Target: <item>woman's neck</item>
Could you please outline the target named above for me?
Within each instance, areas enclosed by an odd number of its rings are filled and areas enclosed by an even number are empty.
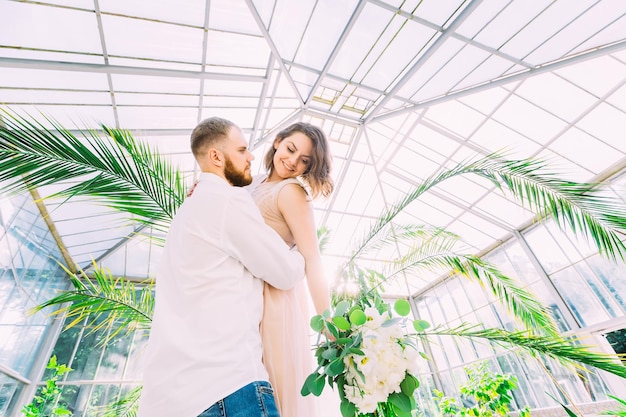
[[[271,170],[268,174],[266,180],[264,181],[269,182],[273,182],[280,181],[284,178],[279,177],[275,172],[276,171]]]

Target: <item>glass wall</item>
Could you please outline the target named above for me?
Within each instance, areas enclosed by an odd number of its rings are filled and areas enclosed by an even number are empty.
[[[13,197],[0,197],[0,416],[11,416],[17,414],[21,393],[26,394],[34,379],[38,378],[42,371],[41,356],[48,356],[50,338],[56,337],[52,320],[48,315],[52,310],[48,309],[37,313],[31,313],[30,309],[54,296],[58,291],[67,288],[68,280],[58,263],[63,261],[58,248],[30,195]]]
[[[106,405],[118,401],[135,388],[141,385],[141,353],[147,340],[146,330],[140,330],[120,333],[112,336],[110,326],[98,331],[92,331],[93,323],[86,322],[63,331],[53,350],[59,362],[70,366],[73,370],[65,375],[62,382],[63,392],[60,401],[76,416],[94,416]],[[50,376],[49,370],[44,379]]]
[[[551,219],[528,228],[483,257],[510,277],[514,278],[548,307],[561,332],[581,336],[587,343],[596,344],[604,351],[622,353],[626,350],[624,340],[624,323],[626,316],[626,269],[623,263],[610,260],[588,243],[569,232],[565,232]],[[519,387],[515,392],[514,410],[528,405],[532,408],[561,407],[551,396],[566,404],[572,401],[578,404],[591,403],[610,399],[607,394],[614,394],[603,377],[612,378],[604,372],[574,372],[551,360],[539,360],[525,356],[518,351],[508,352],[491,344],[442,336],[429,339],[427,351],[432,357],[431,373],[425,377],[433,382],[420,387],[419,397],[424,415],[435,415],[437,411],[431,393],[433,388],[460,399],[459,386],[468,379],[462,367],[479,360],[488,360],[493,372],[514,374],[518,378]],[[465,278],[457,276],[447,279],[414,299],[419,318],[427,320],[434,326],[441,325],[451,328],[463,323],[479,324],[483,328],[515,329],[515,324],[498,302],[477,283]],[[613,180],[611,188],[605,191],[613,197],[626,198],[626,176],[622,175]],[[559,388],[565,389],[570,398],[565,398]]]
[[[0,196],[0,417],[18,416],[22,407],[43,385],[45,380],[52,376],[52,371],[44,369],[51,355],[56,355],[58,363],[71,367],[72,371],[64,375],[58,383],[64,389],[60,401],[76,416],[95,415],[98,407],[109,403],[141,384],[141,366],[140,353],[147,339],[145,331],[141,330],[111,336],[109,327],[94,332],[92,323],[81,323],[64,331],[63,316],[54,321],[50,316],[54,309],[49,308],[37,313],[31,313],[32,308],[54,297],[61,290],[69,288],[70,281],[60,264],[65,264],[59,249],[31,196],[27,194],[19,196]]]
[[[560,406],[547,393],[565,403],[571,401],[562,395],[554,380],[569,393],[571,400],[577,403],[585,403],[607,400],[609,391],[601,378],[594,374],[588,374],[584,377],[564,368],[555,361],[539,361],[518,351],[509,351],[488,342],[447,336],[429,338],[428,350],[432,358],[432,367],[438,372],[439,384],[437,388],[449,396],[460,398],[459,386],[468,380],[463,368],[468,364],[480,360],[489,361],[491,370],[497,373],[510,373],[517,376],[519,384],[514,394],[513,410],[528,406],[532,409]],[[498,301],[487,295],[479,284],[463,277],[454,277],[446,280],[431,290],[415,299],[419,317],[430,322],[434,326],[441,325],[447,328],[453,328],[463,323],[479,324],[483,328],[502,328],[513,331],[516,327],[510,316],[506,314]],[[563,309],[557,295],[533,264],[518,240],[511,240],[484,258],[496,265],[509,276],[516,279],[550,308],[562,331],[572,328],[567,317],[571,313]],[[420,391],[421,406],[426,415],[433,415],[431,410],[437,410],[428,391],[433,387],[421,386]]]
[[[578,242],[568,234],[562,231],[551,221],[544,224],[538,225],[530,230],[524,235],[531,248],[541,265],[574,316],[578,326],[585,327],[604,322],[622,316],[626,313],[626,271],[623,266],[611,261],[596,253],[591,253],[586,246],[574,245]]]

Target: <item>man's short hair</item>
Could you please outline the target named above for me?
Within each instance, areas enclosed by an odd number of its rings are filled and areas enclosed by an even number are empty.
[[[193,154],[196,159],[201,152],[208,146],[214,146],[222,140],[227,138],[231,129],[236,126],[232,121],[218,117],[210,117],[200,122],[193,130],[191,136],[191,149]]]

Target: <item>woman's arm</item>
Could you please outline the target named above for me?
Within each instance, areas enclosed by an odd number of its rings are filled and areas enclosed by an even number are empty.
[[[282,188],[278,196],[278,207],[292,233],[299,251],[305,259],[305,272],[308,288],[317,314],[322,314],[325,310],[330,308],[330,289],[329,284],[325,276],[320,254],[316,228],[312,206],[305,191],[298,184],[288,184]]]

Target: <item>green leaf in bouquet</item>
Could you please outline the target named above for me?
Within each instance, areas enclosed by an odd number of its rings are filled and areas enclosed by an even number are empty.
[[[324,359],[322,356],[323,352],[327,349],[326,348],[323,344],[322,346],[319,346],[315,351],[315,356],[317,359],[318,365],[321,366],[323,365]]]
[[[394,304],[394,310],[401,316],[407,316],[410,312],[411,311],[409,302],[407,300],[403,299],[398,299]]]
[[[413,322],[413,326],[417,332],[422,332],[428,328],[430,327],[430,323],[424,320],[414,320]]]
[[[324,374],[319,374],[318,372],[314,372],[308,376],[301,390],[301,395],[306,396],[312,393],[312,394],[316,396],[320,396],[325,384],[325,378]]]
[[[419,388],[419,380],[414,376],[408,373],[407,373],[404,379],[400,384],[401,392],[410,397],[414,394],[413,393],[418,386]]]
[[[332,318],[333,323],[336,325],[339,330],[345,331],[349,330],[351,326],[349,322],[342,316],[336,316]]]
[[[365,356],[365,353],[360,349],[356,347],[352,347],[347,350],[348,354],[349,353],[355,354],[361,356]]]
[[[389,395],[388,400],[390,402],[400,411],[408,413],[409,416],[413,406],[410,397],[401,392],[399,393],[393,393]]]
[[[320,315],[314,315],[310,320],[310,326],[313,330],[317,332],[321,332],[323,330],[324,326],[324,318]]]
[[[334,314],[334,316],[342,316],[349,310],[350,306],[349,302],[345,300],[343,300],[338,303],[335,307]]]
[[[303,396],[307,396],[312,393],[311,392],[308,385],[308,382],[310,378],[314,377],[314,375],[312,374],[310,374],[305,381],[305,382],[302,387],[301,390],[300,394]]]
[[[340,345],[344,345],[349,343],[352,342],[353,339],[349,337],[337,337],[335,340],[336,343]]]
[[[349,308],[348,315],[352,313],[353,311],[358,309],[359,310],[363,310],[359,304],[357,304],[353,305],[350,309]]]
[[[403,410],[399,408],[394,404],[392,404],[392,407],[394,413],[395,411],[395,416],[400,417],[412,417],[413,415],[411,410],[415,409],[415,403],[412,397],[408,399],[410,400],[412,405],[410,410],[409,411]]]
[[[381,324],[381,327],[388,327],[393,326],[397,324],[403,320],[400,318],[393,318],[385,321]]]
[[[349,315],[349,318],[350,322],[356,326],[359,326],[364,325],[367,319],[366,314],[361,309],[357,307],[352,309]]]
[[[345,366],[342,358],[336,358],[328,364],[325,368],[325,373],[330,376],[335,376],[339,375],[344,372]]]
[[[356,415],[356,406],[352,403],[347,400],[342,400],[340,404],[340,409],[342,416],[343,417],[355,417]]]
[[[329,347],[331,348],[326,349],[321,355],[323,358],[330,361],[336,358],[337,356],[337,349],[333,347]]]
[[[334,385],[334,377],[330,376],[327,376],[327,383],[330,388],[333,389]]]
[[[339,338],[339,331],[334,323],[330,321],[326,321],[325,323],[326,327],[331,335],[336,339]]]
[[[346,381],[344,376],[343,375],[339,375],[336,379],[337,386],[338,390],[337,391],[339,395],[340,399],[340,401],[342,401],[346,400],[346,398],[344,388]]]
[[[362,333],[359,332],[353,336],[352,339],[352,343],[350,343],[349,347],[359,347],[361,346],[362,338]]]

